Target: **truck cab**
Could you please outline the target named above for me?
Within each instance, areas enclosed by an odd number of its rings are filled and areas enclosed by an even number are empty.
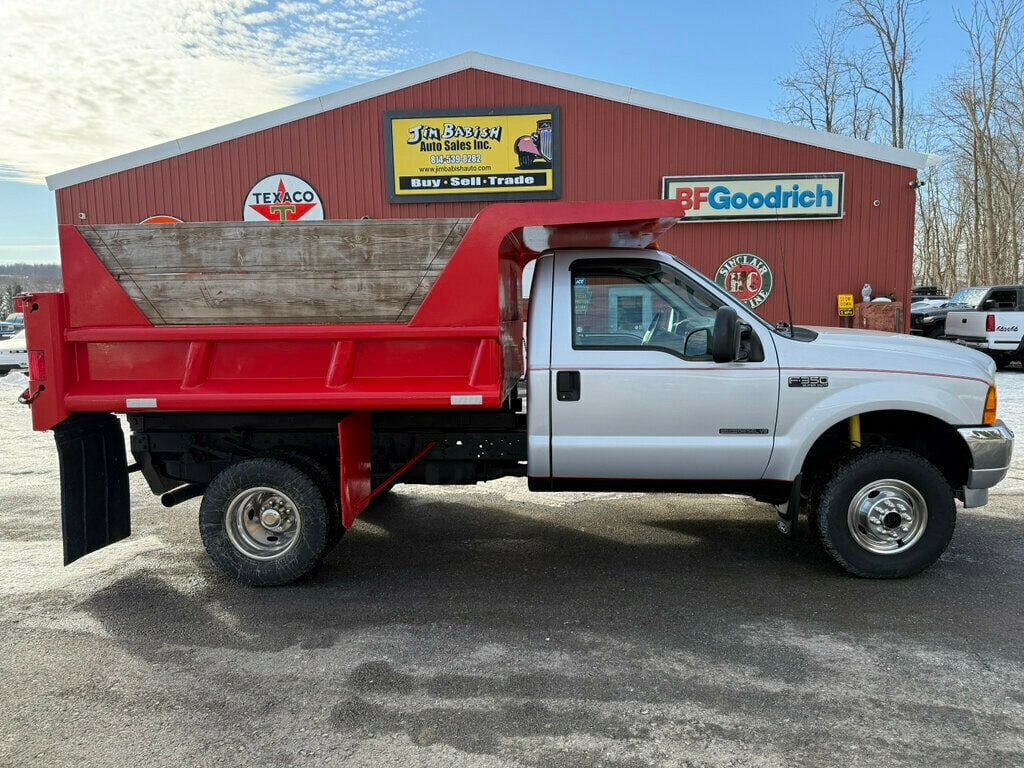
[[[549,408],[530,408],[530,475],[538,486],[550,475],[553,487],[576,481],[628,479],[633,483],[713,480],[717,482],[760,480],[770,460],[778,401],[779,367],[774,343],[760,338],[767,328],[729,300],[719,290],[666,254],[647,250],[560,251],[540,258],[534,275],[529,330],[528,390],[532,402],[549,402]],[[745,314],[734,360],[715,362],[712,351],[717,313],[724,307]]]

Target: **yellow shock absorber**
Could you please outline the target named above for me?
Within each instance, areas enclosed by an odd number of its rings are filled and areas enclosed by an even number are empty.
[[[853,447],[861,447],[861,424],[859,415],[855,415],[848,418],[849,434],[849,438],[850,442]]]

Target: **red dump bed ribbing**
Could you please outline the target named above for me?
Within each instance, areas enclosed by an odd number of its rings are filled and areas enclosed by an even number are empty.
[[[30,356],[30,390],[34,427],[49,430],[73,412],[386,410],[401,409],[498,409],[522,373],[521,279],[523,266],[548,247],[647,247],[676,221],[677,203],[662,200],[619,203],[533,203],[492,205],[478,215],[409,322],[278,324],[156,325],[132,298],[134,286],[115,278],[78,227],[59,227],[65,292],[22,296]]]

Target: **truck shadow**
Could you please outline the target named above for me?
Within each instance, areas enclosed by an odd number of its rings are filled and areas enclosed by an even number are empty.
[[[212,632],[209,643],[221,646],[235,637],[239,648],[325,647],[333,644],[340,632],[371,625],[424,624],[456,618],[482,628],[523,630],[558,625],[591,626],[649,640],[652,625],[675,639],[686,636],[685,625],[805,619],[816,615],[837,629],[860,627],[868,616],[905,625],[905,629],[976,607],[971,588],[948,589],[952,583],[983,586],[988,608],[1015,608],[1022,554],[1011,543],[1021,540],[1024,524],[1009,519],[963,514],[951,550],[930,571],[911,579],[879,583],[842,574],[805,530],[791,541],[776,534],[771,507],[740,502],[705,512],[695,500],[680,500],[678,512],[636,520],[635,503],[619,500],[586,502],[565,521],[565,510],[531,507],[522,515],[482,502],[472,506],[398,495],[366,514],[313,576],[297,584],[275,589],[251,589],[236,584],[213,569],[197,540],[185,545],[197,570],[205,574],[204,586],[194,593],[183,592],[154,565],[147,574],[124,577],[79,604],[101,621],[117,617],[108,627],[115,636],[160,634],[157,626],[207,625],[211,604],[230,615],[233,633]],[[826,594],[830,603],[854,602],[833,611],[821,604]],[[914,604],[914,621],[904,621],[907,600]],[[202,643],[202,632],[189,641]],[[177,562],[178,574],[189,569]]]
[[[421,747],[442,744],[473,754],[501,754],[508,739],[586,736],[571,749],[548,756],[559,765],[593,765],[601,756],[596,741],[644,738],[665,724],[657,713],[642,719],[632,708],[638,697],[652,705],[751,714],[786,706],[785,693],[831,674],[836,649],[855,655],[868,636],[877,645],[963,648],[968,625],[975,653],[1019,658],[1021,566],[1024,523],[997,517],[964,514],[950,554],[920,578],[885,583],[852,579],[839,572],[806,533],[791,542],[775,534],[772,509],[739,501],[701,500],[659,499],[652,507],[623,499],[597,500],[555,510],[495,501],[484,495],[472,506],[398,493],[362,518],[314,577],[288,588],[246,589],[215,573],[197,541],[190,552],[204,579],[190,591],[187,579],[160,575],[159,565],[120,579],[78,605],[128,652],[151,662],[197,673],[208,679],[211,689],[190,691],[191,705],[214,712],[232,697],[270,707],[281,703],[275,675],[236,659],[277,654],[303,660],[293,674],[330,703],[330,729],[345,740],[402,735]],[[834,704],[818,699],[816,716],[827,717]],[[717,738],[714,723],[704,723],[707,739]]]

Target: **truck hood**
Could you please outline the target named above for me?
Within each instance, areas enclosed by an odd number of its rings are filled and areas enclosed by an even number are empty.
[[[812,327],[818,335],[814,341],[806,342],[784,339],[776,342],[782,367],[804,365],[865,370],[918,372],[974,378],[994,382],[995,362],[983,353],[945,341],[889,332],[823,327]]]

